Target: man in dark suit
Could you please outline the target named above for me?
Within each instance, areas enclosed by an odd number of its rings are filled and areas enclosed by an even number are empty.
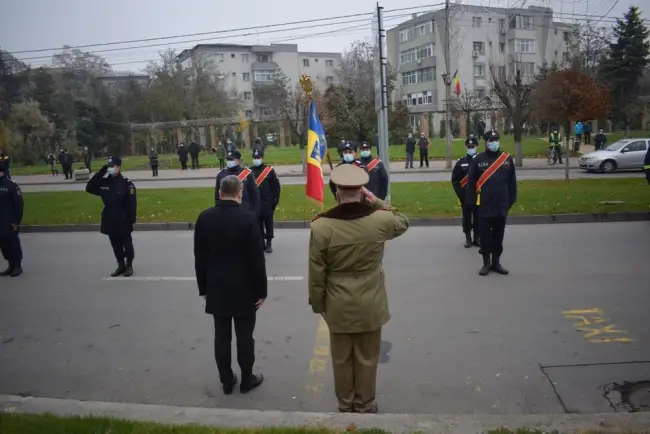
[[[253,332],[255,328],[257,310],[262,306],[267,296],[267,279],[264,254],[260,247],[261,236],[257,216],[246,207],[240,206],[243,198],[243,182],[235,175],[228,175],[221,180],[219,188],[219,199],[214,207],[203,211],[199,216],[195,226],[194,247],[196,276],[200,295],[206,299],[206,313],[213,315],[215,330],[215,357],[224,393],[231,394],[238,380],[231,367],[231,346],[233,321],[237,340],[237,360],[241,370],[240,393],[246,393],[258,387],[263,382],[263,376],[252,374],[255,357]]]

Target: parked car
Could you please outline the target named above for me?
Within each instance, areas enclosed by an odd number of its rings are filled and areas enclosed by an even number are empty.
[[[604,149],[583,155],[579,160],[579,167],[584,170],[589,171],[599,171],[605,173],[610,173],[619,170],[642,170],[646,153],[650,144],[650,138],[634,138],[632,139],[622,139],[611,144]]]

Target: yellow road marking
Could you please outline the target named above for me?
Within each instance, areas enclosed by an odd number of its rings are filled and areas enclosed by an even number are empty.
[[[595,308],[585,309],[567,310],[562,312],[565,317],[573,322],[574,327],[579,331],[582,332],[585,339],[592,343],[612,343],[616,342],[621,343],[633,342],[636,340],[629,336],[629,332],[619,328],[609,320],[601,309]]]
[[[313,350],[311,359],[309,363],[309,381],[305,388],[314,393],[318,393],[322,392],[330,356],[330,349],[329,330],[325,320],[321,317],[317,328],[316,339]]]

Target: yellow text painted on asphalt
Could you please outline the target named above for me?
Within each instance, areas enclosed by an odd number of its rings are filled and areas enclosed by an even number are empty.
[[[628,331],[621,329],[611,322],[602,310],[597,308],[584,309],[568,310],[562,312],[565,317],[573,322],[574,327],[583,334],[583,335],[590,343],[624,343],[636,341],[630,335]]]
[[[309,365],[309,382],[306,387],[309,390],[314,393],[318,393],[322,392],[330,356],[330,349],[329,330],[325,320],[321,317],[318,324],[316,340],[313,350],[312,356]]]

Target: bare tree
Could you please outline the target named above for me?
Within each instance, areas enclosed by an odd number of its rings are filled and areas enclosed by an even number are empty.
[[[483,119],[484,112],[490,110],[492,107],[492,101],[484,95],[479,94],[475,92],[471,92],[466,89],[461,94],[452,100],[452,109],[454,112],[462,114],[465,118],[465,126],[468,135],[471,129],[470,126],[472,121]]]
[[[521,143],[524,125],[530,119],[532,110],[531,104],[532,80],[532,71],[525,71],[529,74],[525,76],[521,69],[523,65],[516,62],[511,62],[508,67],[490,64],[490,73],[492,81],[493,91],[500,102],[502,106],[502,112],[508,120],[512,123],[515,143],[515,162],[516,166],[522,166],[523,162]]]
[[[597,74],[600,63],[608,49],[611,41],[612,35],[611,29],[604,26],[600,26],[590,21],[588,21],[583,24],[575,27],[575,30],[570,34],[569,43],[570,56],[567,60],[574,69],[578,69],[593,77]]]

